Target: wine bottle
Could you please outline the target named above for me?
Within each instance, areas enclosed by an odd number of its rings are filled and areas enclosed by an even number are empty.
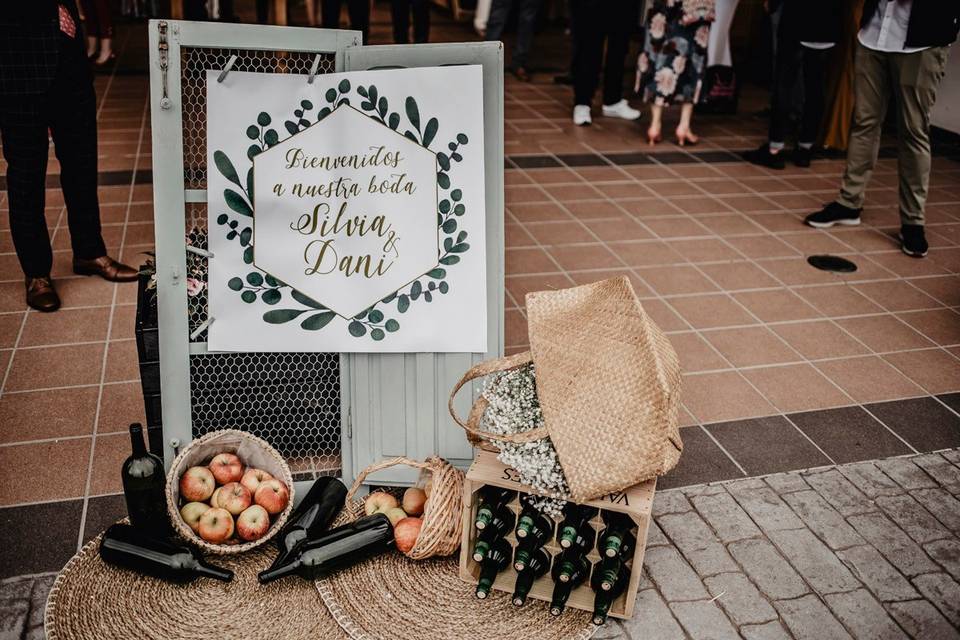
[[[594,577],[591,582],[593,588],[596,593],[594,602],[593,623],[598,626],[603,624],[606,620],[613,601],[625,591],[629,582],[630,574],[626,567],[621,563],[617,572],[613,577],[609,587],[605,587],[604,583],[611,578],[598,566],[594,573]]]
[[[285,564],[267,569],[258,574],[258,579],[261,585],[289,575],[296,574],[308,580],[313,580],[324,577],[336,571],[383,552],[392,547],[394,543],[393,529],[388,518],[382,512],[356,520],[351,523],[331,530],[314,539],[301,543]]]
[[[530,555],[529,559],[525,561],[524,566],[518,573],[515,584],[513,596],[513,604],[516,606],[522,606],[525,602],[528,594],[535,580],[544,575],[550,569],[551,557],[545,550],[539,549]]]
[[[546,541],[553,532],[554,524],[553,520],[547,517],[535,507],[530,504],[526,504],[520,514],[515,531],[516,538],[522,541],[529,537]]]
[[[495,513],[507,504],[512,499],[514,492],[510,490],[488,485],[480,489],[480,501],[475,520],[475,525],[477,529],[482,530],[486,528],[494,517]]]
[[[590,563],[581,549],[572,548],[564,552],[558,557],[553,566],[552,577],[555,583],[550,608],[550,613],[555,616],[559,616],[563,611],[572,590],[584,582],[590,572]]]
[[[343,507],[348,488],[336,478],[324,476],[317,479],[299,504],[292,512],[286,524],[277,536],[278,554],[270,568],[279,567],[287,562],[299,544],[318,537],[327,528]]]
[[[131,525],[146,532],[159,536],[172,532],[166,504],[164,464],[161,459],[148,451],[145,445],[142,425],[134,422],[129,428],[132,449],[132,453],[123,464],[121,473],[124,496]]]
[[[141,574],[176,583],[186,583],[200,577],[207,577],[227,582],[233,578],[233,571],[206,564],[195,549],[175,543],[170,538],[157,536],[129,525],[119,523],[110,526],[103,535],[99,550],[101,559],[108,564],[132,570]]]
[[[605,529],[601,532],[598,543],[598,550],[602,556],[611,557],[622,556],[629,552],[628,549],[632,549],[635,542],[635,537],[632,533],[632,529],[636,526],[632,519],[625,514],[603,511],[602,517],[606,525]]]
[[[588,548],[594,543],[592,539],[593,533],[592,528],[589,524],[590,519],[595,515],[597,509],[587,506],[568,503],[564,508],[564,519],[560,524],[557,535],[558,542],[562,548],[567,549],[580,544],[587,540]],[[578,535],[582,537],[582,540],[578,540]]]
[[[507,506],[501,506],[493,515],[486,526],[482,529],[480,534],[477,539],[474,549],[473,557],[475,561],[482,562],[488,551],[492,546],[496,540],[503,538],[511,528],[515,517],[512,511]]]
[[[490,548],[483,559],[481,566],[479,578],[475,593],[478,599],[484,599],[488,596],[497,575],[509,565],[511,552],[511,548],[508,542],[501,538],[494,543]]]

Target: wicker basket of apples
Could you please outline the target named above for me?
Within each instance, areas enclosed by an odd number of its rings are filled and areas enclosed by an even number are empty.
[[[437,556],[448,556],[454,553],[460,545],[464,474],[442,458],[431,456],[421,463],[404,457],[394,458],[369,466],[360,473],[347,495],[346,502],[350,504],[355,494],[369,474],[395,465],[406,465],[420,470],[420,476],[416,485],[405,490],[400,498],[386,491],[375,491],[369,494],[364,501],[363,514],[384,513],[390,520],[394,528],[394,535],[396,548],[414,561]]]
[[[189,443],[175,458],[167,475],[166,492],[168,510],[174,529],[182,538],[208,552],[216,554],[234,554],[253,549],[273,537],[284,525],[293,507],[293,481],[288,465],[276,450],[261,438],[236,430],[222,430],[209,433]]]

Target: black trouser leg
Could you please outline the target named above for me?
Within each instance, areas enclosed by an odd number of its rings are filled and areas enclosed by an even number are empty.
[[[801,127],[798,142],[811,145],[816,142],[819,131],[824,109],[824,95],[825,69],[829,50],[818,50],[803,48],[804,103]]]
[[[409,27],[411,0],[391,0],[391,8],[394,42],[397,44],[405,44],[409,43]]]
[[[8,165],[6,174],[11,235],[22,270],[27,277],[49,276],[52,265],[52,255],[49,234],[44,213],[45,199],[45,181],[49,143],[43,107],[45,96],[33,96],[19,96],[15,99],[3,98],[7,104],[0,106],[0,133],[2,137],[3,153]]]
[[[256,19],[259,24],[267,24],[269,19],[268,0],[256,0]]]
[[[97,187],[97,141],[96,100],[92,78],[84,61],[62,54],[60,67],[48,107],[48,119],[57,157],[60,163],[60,180],[68,215],[68,220],[74,257],[84,259],[96,258],[107,254],[102,237]]]
[[[321,16],[322,28],[335,29],[339,28],[340,18],[341,0],[321,0]]]
[[[351,29],[361,31],[363,37],[362,44],[367,44],[369,40],[370,18],[370,4],[369,0],[348,0],[348,11]]]
[[[415,43],[425,43],[429,41],[430,25],[430,0],[412,0],[413,27]]]
[[[501,41],[512,6],[512,0],[492,0],[486,28],[486,35],[485,39],[489,41]]]
[[[604,0],[607,40],[607,49],[604,67],[604,86],[603,103],[608,106],[619,102],[623,97],[623,87],[625,62],[629,47],[630,38],[637,21],[637,3],[632,0]]]
[[[540,0],[519,0],[517,23],[517,32],[510,66],[515,69],[520,68],[526,68],[533,40],[536,21],[539,12]]]
[[[576,68],[574,72],[574,100],[576,105],[590,105],[597,86],[603,53],[604,33],[602,14],[605,3],[612,0],[573,0],[574,12],[572,18],[575,22],[578,38]]]
[[[791,113],[793,106],[791,97],[796,83],[802,69],[802,48],[799,42],[782,40],[778,44],[775,72],[771,97],[771,111],[769,133],[769,141],[774,142],[784,142]]]

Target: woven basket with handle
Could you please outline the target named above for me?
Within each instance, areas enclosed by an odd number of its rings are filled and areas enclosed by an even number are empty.
[[[294,485],[290,469],[281,455],[265,441],[251,434],[237,430],[228,429],[211,432],[192,441],[182,449],[173,462],[167,475],[166,488],[167,508],[173,526],[178,535],[207,552],[215,554],[232,554],[244,552],[259,546],[274,536],[283,526],[292,511],[294,502]],[[213,544],[202,539],[186,524],[180,514],[179,479],[186,470],[194,466],[206,466],[215,455],[224,452],[234,453],[239,456],[245,465],[265,470],[278,480],[286,484],[290,492],[287,507],[274,518],[270,528],[264,536],[254,541],[234,544]]]
[[[464,473],[446,461],[436,456],[430,456],[423,463],[404,457],[398,457],[382,461],[369,466],[361,472],[347,494],[346,503],[349,505],[367,476],[383,469],[398,465],[406,465],[420,470],[423,475],[430,475],[432,488],[425,505],[421,530],[414,546],[405,555],[414,560],[420,560],[432,557],[452,555],[459,547],[461,538],[461,515],[463,500],[463,489]],[[364,513],[361,508],[359,515],[355,513],[351,519],[355,519]]]

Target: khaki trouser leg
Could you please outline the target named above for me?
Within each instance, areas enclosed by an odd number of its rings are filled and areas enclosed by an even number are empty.
[[[837,203],[850,208],[859,209],[863,206],[866,187],[877,159],[883,123],[886,115],[891,82],[888,58],[891,54],[871,50],[858,42],[856,46],[854,86],[855,103],[851,133],[847,153],[847,162]]]
[[[931,163],[931,151],[929,134],[930,122],[930,113],[936,98],[937,89],[945,73],[948,47],[938,47],[911,54],[891,54],[892,79],[895,98],[897,102],[899,197],[899,205],[901,224],[924,225],[924,209],[927,196]]]

